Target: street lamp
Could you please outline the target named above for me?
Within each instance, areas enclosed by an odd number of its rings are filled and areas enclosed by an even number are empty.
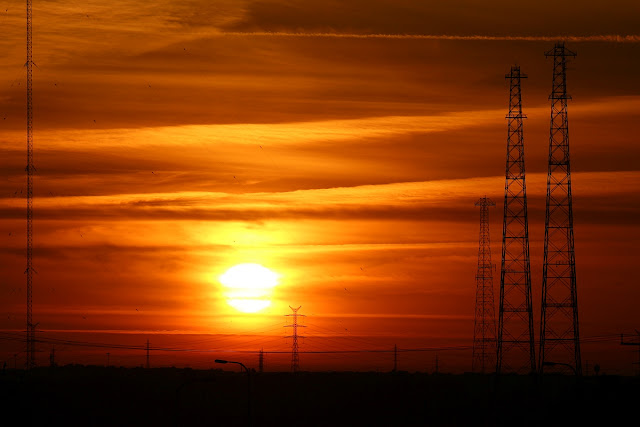
[[[251,421],[251,379],[250,372],[246,366],[242,362],[224,360],[220,359],[216,359],[214,363],[225,364],[230,363],[239,365],[244,369],[247,374],[248,387],[247,402],[248,425],[251,426],[252,422]]]
[[[248,369],[243,363],[235,361],[231,361],[219,359],[217,359],[216,358],[215,363],[224,364],[231,363],[241,365],[242,369],[243,367],[247,373],[249,373]]]
[[[542,363],[542,366],[554,366],[558,365],[570,367],[574,374],[575,375],[577,376],[577,372],[575,368],[571,365],[567,363],[555,362],[550,361],[546,361]]]

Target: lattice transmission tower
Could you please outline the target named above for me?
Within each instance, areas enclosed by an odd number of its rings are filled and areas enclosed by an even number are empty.
[[[26,7],[27,30],[26,34],[27,56],[26,60],[27,76],[27,166],[26,166],[27,178],[27,264],[25,273],[27,282],[27,309],[26,330],[27,334],[26,343],[26,369],[30,369],[36,366],[35,357],[35,327],[32,315],[32,278],[34,269],[32,263],[33,247],[33,176],[35,169],[33,162],[33,117],[32,94],[32,70],[33,66],[32,51],[32,0],[26,0]]]
[[[298,338],[305,338],[298,335],[298,328],[301,327],[306,327],[306,326],[298,324],[298,317],[305,317],[307,316],[298,314],[298,310],[302,307],[301,306],[294,308],[289,306],[293,313],[285,315],[285,317],[290,317],[293,322],[289,325],[284,326],[292,328],[292,335],[286,337],[293,339],[292,344],[292,348],[291,369],[293,373],[298,372],[300,368],[299,363],[298,342]]]
[[[493,265],[491,261],[489,224],[489,206],[495,206],[495,202],[485,196],[477,201],[474,206],[480,206],[480,226],[478,260],[476,279],[476,298],[474,332],[472,371],[482,373],[492,370],[496,365],[496,330],[493,285]]]
[[[149,369],[150,369],[150,342],[151,341],[147,340],[146,345],[146,368]]]
[[[581,374],[581,364],[575,262],[572,200],[571,183],[567,102],[571,97],[567,94],[566,83],[566,67],[569,59],[575,57],[575,53],[565,48],[564,43],[558,43],[544,56],[553,58],[554,63],[552,92],[549,98],[551,102],[551,112],[545,226],[540,340],[539,369],[542,374],[546,366],[555,366],[560,368],[571,367],[577,376]]]
[[[629,346],[629,345],[638,347],[638,361],[633,363],[638,365],[638,371],[637,375],[639,375],[640,377],[640,331],[636,329],[635,331],[637,336],[637,341],[634,342],[624,341],[624,334],[620,334],[620,344]]]
[[[527,117],[522,112],[521,79],[528,77],[522,73],[519,66],[512,66],[510,72],[505,77],[510,83],[508,122],[505,189],[504,206],[498,331],[497,340],[497,360],[496,373],[507,372],[525,373],[536,372],[535,360],[534,335],[531,282],[528,223],[523,130],[523,119]]]

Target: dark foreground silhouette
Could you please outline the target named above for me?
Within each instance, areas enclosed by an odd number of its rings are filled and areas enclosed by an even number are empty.
[[[8,370],[0,374],[0,405],[5,420],[20,420],[20,424],[35,425],[185,425],[255,425],[380,425],[479,426],[491,425],[532,426],[595,424],[612,425],[636,414],[640,393],[640,378],[611,376],[587,377],[582,378],[548,375],[541,379],[528,376],[503,376],[497,382],[495,376],[439,374],[321,372],[315,373],[267,373],[251,375],[251,420],[248,411],[248,386],[247,373],[169,368],[148,369],[132,368],[67,366],[52,368],[40,368],[30,371]]]

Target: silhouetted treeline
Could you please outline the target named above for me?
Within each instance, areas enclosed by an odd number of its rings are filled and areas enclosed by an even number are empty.
[[[498,383],[495,377],[478,375],[440,375],[397,373],[303,372],[298,374],[268,373],[251,375],[251,417],[253,425],[283,425],[287,423],[302,425],[425,425],[433,426],[510,425],[526,426],[575,425],[582,423],[612,425],[626,416],[633,416],[640,393],[640,377],[606,376],[581,378],[548,375],[541,379],[527,376],[503,376]],[[0,397],[4,419],[28,420],[27,425],[46,425],[55,424],[92,426],[111,425],[247,425],[249,418],[247,402],[249,388],[247,373],[169,368],[146,369],[132,368],[66,366],[53,368],[38,368],[30,372],[7,370],[0,375]]]

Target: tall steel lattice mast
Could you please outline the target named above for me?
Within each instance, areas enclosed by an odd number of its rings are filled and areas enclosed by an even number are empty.
[[[27,266],[25,272],[27,276],[27,335],[26,368],[29,369],[35,366],[35,327],[32,316],[32,277],[34,269],[32,264],[33,246],[33,177],[34,170],[33,159],[33,117],[32,94],[32,68],[33,64],[32,55],[32,0],[26,0],[27,27],[27,58],[26,62],[27,72],[27,164],[26,168],[27,176]]]
[[[305,315],[299,315],[298,310],[302,307],[294,308],[289,306],[293,312],[292,314],[284,315],[287,317],[292,317],[292,324],[288,325],[285,325],[285,327],[292,327],[292,335],[286,337],[293,339],[292,346],[292,350],[291,369],[293,373],[298,372],[300,368],[299,363],[298,342],[298,338],[304,338],[298,335],[298,327],[306,327],[306,326],[298,324],[298,316],[305,317]]]
[[[496,373],[506,372],[527,373],[536,371],[530,265],[528,223],[523,132],[523,119],[527,117],[522,112],[521,79],[528,77],[521,73],[520,66],[513,66],[505,77],[510,83],[509,112],[507,116],[508,122],[506,170],[503,227],[499,312],[497,344],[497,360]]]
[[[571,98],[566,91],[566,65],[569,59],[577,55],[565,48],[564,43],[557,43],[553,49],[544,55],[553,58],[554,64],[552,92],[550,96],[551,105],[550,137],[546,205],[541,317],[539,369],[542,374],[546,366],[571,367],[577,376],[581,374],[581,364],[574,245],[573,219],[567,107],[567,101]]]
[[[480,206],[480,226],[478,260],[476,279],[476,296],[472,372],[486,373],[488,368],[492,370],[495,366],[496,344],[496,331],[493,286],[493,265],[491,261],[489,224],[489,206],[495,206],[495,202],[485,196],[477,201],[474,206]]]

